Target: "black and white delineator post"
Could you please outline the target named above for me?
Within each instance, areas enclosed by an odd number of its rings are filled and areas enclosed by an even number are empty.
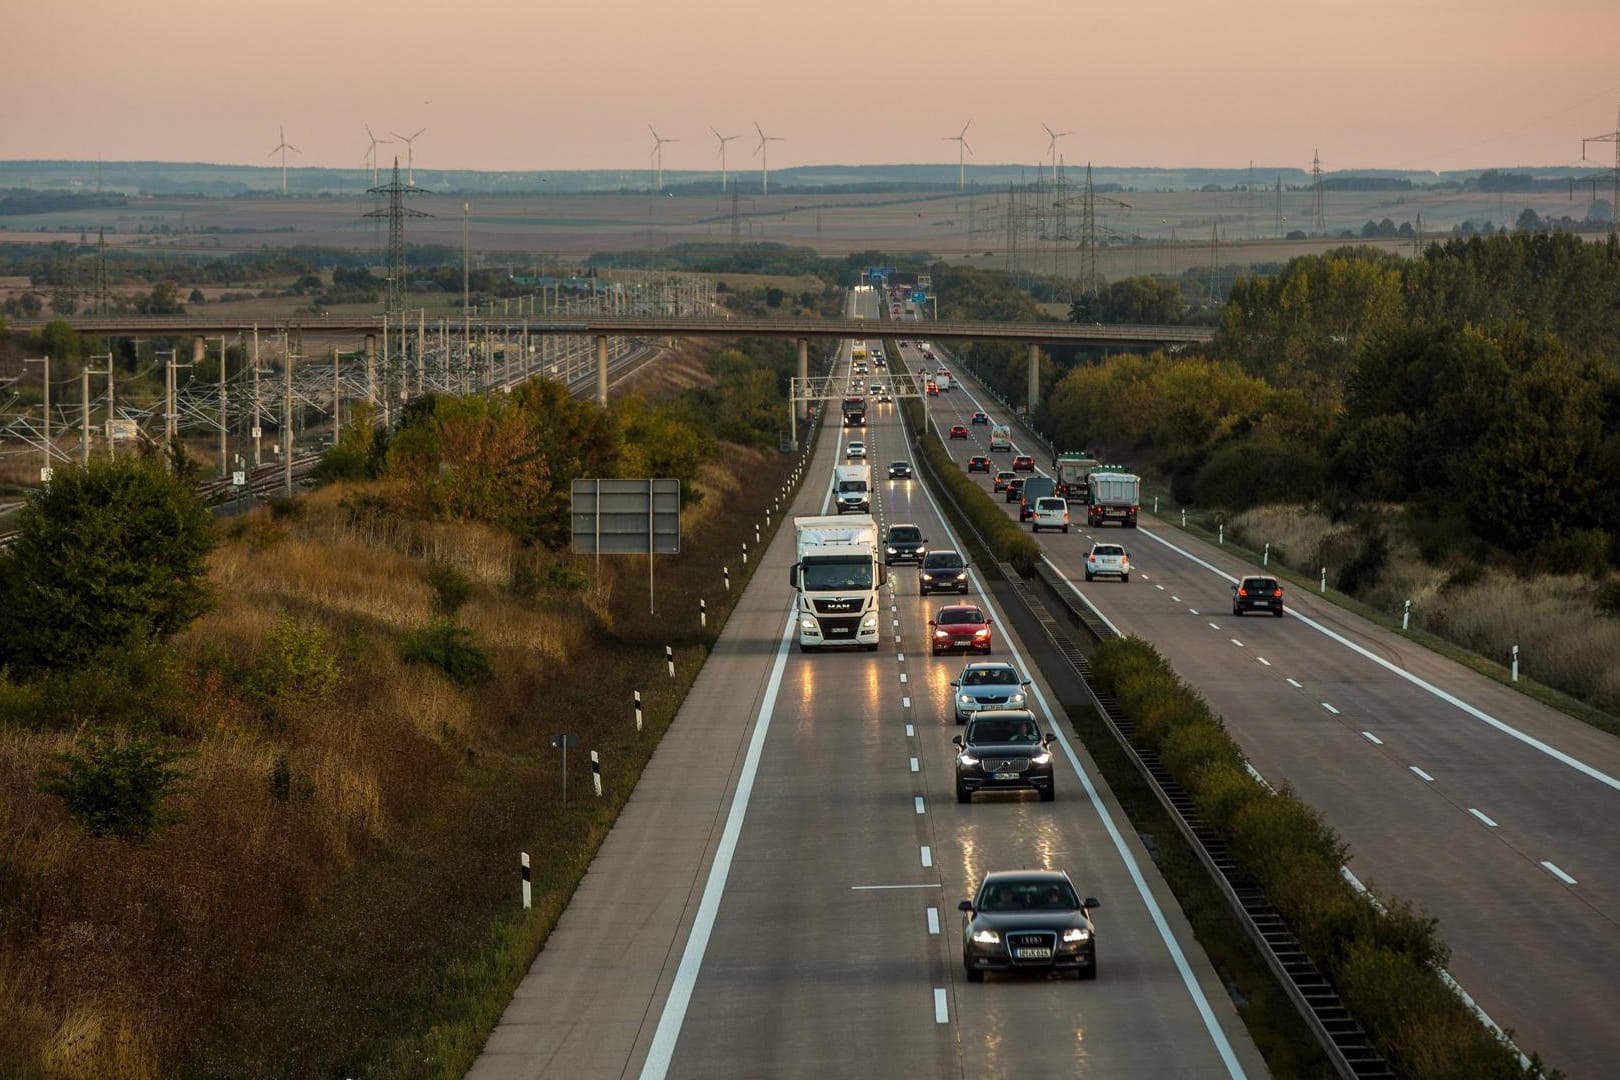
[[[706,600],[700,597],[700,628],[706,628]]]
[[[602,794],[601,766],[598,751],[592,750],[590,754],[593,779],[593,785],[595,796],[599,798]]]
[[[675,675],[675,663],[672,646],[666,645],[665,651],[666,655],[666,660],[669,677],[673,679]]]
[[[641,692],[637,689],[634,693],[634,714],[636,730],[639,732],[643,730],[643,718]]]
[[[729,568],[726,566],[722,566],[722,571],[724,586],[727,592],[729,593],[730,585]]]
[[[530,909],[532,905],[531,890],[531,876],[530,857],[527,852],[521,852],[521,891],[522,905],[524,909]]]

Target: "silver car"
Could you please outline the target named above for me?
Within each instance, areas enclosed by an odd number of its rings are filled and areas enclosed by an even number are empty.
[[[964,668],[958,678],[952,681],[955,723],[963,726],[975,712],[985,709],[1023,708],[1026,700],[1026,691],[1031,685],[1031,680],[1021,679],[1015,666],[1006,662],[970,662]]]

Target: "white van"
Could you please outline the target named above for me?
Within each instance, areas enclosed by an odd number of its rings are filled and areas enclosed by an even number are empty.
[[[1035,500],[1031,525],[1032,533],[1038,533],[1043,529],[1059,529],[1068,534],[1070,525],[1067,499],[1057,496],[1042,496]]]
[[[991,452],[1011,452],[1012,447],[1011,431],[1009,425],[999,424],[991,425],[989,436],[989,448]]]

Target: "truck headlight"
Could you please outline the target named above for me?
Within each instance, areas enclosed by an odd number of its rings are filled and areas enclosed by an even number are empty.
[[[801,629],[808,631],[815,630],[817,626],[816,620],[811,617],[806,617],[801,620]]]
[[[877,613],[874,612],[867,615],[863,620],[862,625],[863,629],[871,629],[875,630],[877,625]]]

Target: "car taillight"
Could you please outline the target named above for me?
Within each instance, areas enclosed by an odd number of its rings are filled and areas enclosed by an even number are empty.
[[[1282,595],[1282,591],[1280,588],[1273,591],[1273,596],[1280,598]]]
[[[1246,589],[1240,587],[1237,594],[1241,597],[1246,597],[1248,594]]]

